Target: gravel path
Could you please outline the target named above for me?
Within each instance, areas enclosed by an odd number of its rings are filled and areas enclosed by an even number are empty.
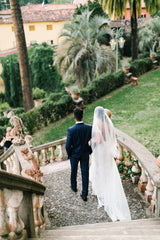
[[[70,165],[69,161],[63,161],[65,162],[50,164],[40,168],[44,174],[43,181],[46,186],[45,199],[45,209],[48,214],[49,223],[48,228],[52,229],[58,227],[63,226],[78,225],[91,223],[106,222],[111,221],[107,214],[103,208],[97,209],[97,198],[91,194],[91,185],[89,186],[89,190],[88,201],[86,202],[83,201],[80,196],[81,190],[81,182],[80,167],[78,173],[78,192],[76,193],[72,192],[70,188]],[[126,179],[128,180],[122,181],[123,185],[127,198],[131,214],[132,219],[140,219],[145,218],[154,217],[151,212],[149,205],[145,200],[142,194],[138,192],[137,185],[132,183],[130,179]]]

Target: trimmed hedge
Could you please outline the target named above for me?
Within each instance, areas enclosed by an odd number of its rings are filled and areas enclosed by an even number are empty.
[[[144,58],[146,59],[135,60],[135,61],[131,63],[130,70],[130,71],[132,74],[132,75],[137,77],[152,69],[152,64],[153,64],[151,59],[149,58]]]
[[[80,91],[80,95],[83,99],[85,104],[90,103],[98,98],[99,98],[105,95],[115,89],[121,86],[125,83],[125,75],[123,71],[119,71],[115,73],[106,73],[99,76],[98,78],[94,79],[90,85]]]
[[[29,134],[33,134],[37,130],[44,126],[46,126],[50,123],[52,123],[64,117],[68,114],[72,112],[74,107],[74,103],[70,95],[61,92],[59,93],[55,93],[50,95],[49,99],[43,103],[38,107],[31,110],[26,113],[19,114],[22,112],[22,109],[20,108],[15,112],[22,120]],[[125,84],[125,75],[123,71],[119,71],[115,73],[106,73],[101,75],[92,81],[90,85],[80,91],[80,95],[83,99],[85,104],[90,103],[103,96],[115,89]],[[149,58],[137,60],[131,63],[130,72],[132,72],[133,76],[139,76],[144,73],[152,69],[152,60]],[[9,123],[9,119],[5,117],[0,117],[0,126],[7,126]],[[2,138],[4,133],[5,133],[6,129],[5,127],[0,127],[0,139]],[[156,60],[160,62],[160,57]]]
[[[20,115],[20,117],[22,120],[25,127],[29,134],[32,134],[37,130],[44,126],[46,126],[50,123],[52,123],[64,117],[68,114],[73,111],[74,105],[72,99],[70,95],[65,95],[61,97],[60,100],[55,103],[56,102],[51,101],[47,101],[38,107],[31,110],[26,113]]]

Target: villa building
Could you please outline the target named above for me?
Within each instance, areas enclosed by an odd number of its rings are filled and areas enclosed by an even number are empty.
[[[74,13],[76,6],[75,4],[56,4],[58,5],[52,4],[43,5],[41,4],[33,5],[29,5],[21,7],[24,29],[26,40],[27,47],[28,46],[35,43],[41,44],[39,43],[46,42],[52,45],[57,45],[60,41],[59,36],[64,25],[65,21],[71,21],[73,13]],[[0,52],[3,52],[12,49],[16,48],[16,42],[14,32],[14,28],[11,15],[11,10],[9,9],[0,11],[0,31],[1,35],[0,40]]]

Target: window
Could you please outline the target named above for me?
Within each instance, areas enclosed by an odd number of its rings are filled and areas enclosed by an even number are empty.
[[[35,26],[34,25],[30,25],[29,27],[29,31],[35,31]]]
[[[50,45],[53,45],[53,40],[49,40],[46,42]]]
[[[52,25],[47,25],[47,30],[52,30]]]
[[[146,14],[141,14],[141,18],[146,18]]]

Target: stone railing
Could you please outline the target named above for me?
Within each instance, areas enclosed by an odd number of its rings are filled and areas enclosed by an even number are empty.
[[[37,161],[34,155],[30,150],[27,144],[18,146],[12,145],[7,152],[0,156],[0,239],[26,239],[29,237],[34,237],[38,235],[40,230],[45,227],[44,218],[42,210],[44,199],[45,186],[42,184],[41,180],[42,174],[36,162]]]
[[[37,146],[38,147],[32,147],[31,149],[32,151],[36,156],[39,161],[42,165],[46,165],[48,163],[53,163],[55,161],[59,161],[66,160],[68,159],[67,154],[65,149],[66,139],[67,138],[62,138],[64,139],[57,140],[52,142]]]
[[[126,160],[128,165],[133,164],[130,160],[131,158],[135,158],[134,165],[132,167],[132,173],[131,178],[133,183],[138,184],[138,189],[142,192],[144,192],[144,196],[149,203],[150,201],[153,212],[158,216],[160,216],[160,170],[156,163],[156,158],[141,144],[121,131],[115,128],[116,132],[117,140],[119,147],[119,154],[120,152],[119,158],[120,162],[124,157],[123,151],[127,152],[128,157]],[[44,165],[48,163],[52,163],[55,161],[61,161],[67,159],[67,154],[65,149],[66,139],[67,138],[63,138],[63,139],[52,142],[46,144],[31,148],[34,153],[39,160],[41,154],[43,159],[42,164]],[[56,159],[55,153],[56,147],[60,148]],[[50,157],[47,157],[47,154],[50,150]]]
[[[121,131],[117,129],[116,130],[117,141],[119,145],[120,154],[119,158],[121,161],[124,157],[123,154],[123,150],[128,152],[128,159],[125,161],[128,161],[127,165],[131,164],[130,160],[132,156],[135,160],[135,164],[132,166],[132,170],[133,174],[131,177],[133,183],[137,183],[138,185],[138,189],[142,192],[144,192],[144,194],[146,201],[150,202],[152,210],[155,214],[156,216],[160,216],[160,170],[156,163],[156,158],[141,144]]]

